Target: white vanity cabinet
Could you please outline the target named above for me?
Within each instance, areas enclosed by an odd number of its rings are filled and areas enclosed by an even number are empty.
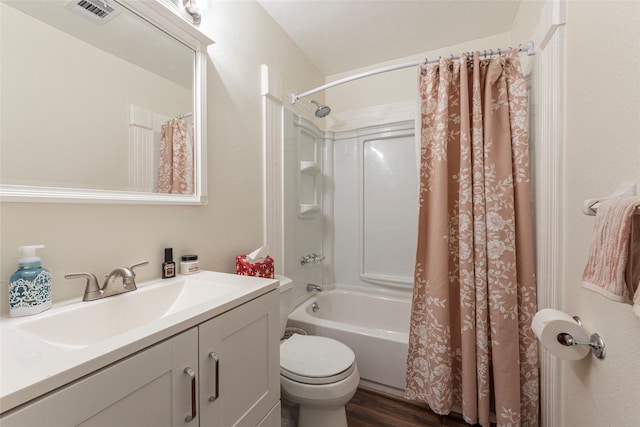
[[[279,401],[280,397],[279,386],[278,291],[271,291],[170,338],[32,401],[0,417],[1,427],[64,426],[118,427],[223,426],[251,426],[274,427],[280,425]]]
[[[191,380],[184,369],[188,367],[197,372],[197,356],[193,350],[198,344],[198,328],[193,328],[174,337],[79,380],[39,399],[1,419],[0,423],[3,427],[70,426],[131,426],[168,427],[185,425],[185,417],[191,413]]]
[[[272,408],[279,403],[280,395],[279,346],[279,296],[276,290],[199,325],[200,395],[200,406],[201,426],[212,427],[249,426],[253,427],[258,426]],[[280,426],[280,414],[278,410],[276,423],[269,424],[266,419],[262,426]]]

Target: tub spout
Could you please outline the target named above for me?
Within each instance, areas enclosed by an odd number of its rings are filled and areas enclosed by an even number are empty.
[[[311,292],[315,291],[319,292],[323,290],[321,286],[310,283],[308,283],[306,287],[307,292]]]

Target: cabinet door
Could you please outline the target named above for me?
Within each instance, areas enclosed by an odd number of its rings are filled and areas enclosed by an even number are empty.
[[[281,405],[279,401],[271,410],[267,415],[260,423],[257,427],[281,427]]]
[[[201,427],[257,426],[280,399],[279,350],[279,295],[277,290],[246,303],[199,326],[199,341]]]
[[[196,377],[198,373],[197,358],[197,327],[114,364],[46,396],[2,418],[0,422],[3,427],[23,426],[37,426],[130,427],[198,426],[198,417],[189,423],[185,419],[192,411],[191,379],[184,369],[190,367]]]

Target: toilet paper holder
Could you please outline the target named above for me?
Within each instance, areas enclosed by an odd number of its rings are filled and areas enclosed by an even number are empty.
[[[599,334],[595,333],[591,334],[589,343],[582,343],[578,342],[574,339],[572,335],[563,332],[557,335],[557,341],[561,344],[566,346],[587,345],[591,347],[591,351],[594,356],[600,359],[604,359],[605,355],[605,343],[603,338]],[[573,316],[573,319],[582,327],[582,322],[578,316]]]

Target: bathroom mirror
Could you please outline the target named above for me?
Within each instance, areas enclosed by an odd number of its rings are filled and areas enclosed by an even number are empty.
[[[2,201],[151,203],[174,204],[206,204],[205,133],[205,47],[213,42],[170,8],[166,0],[148,1],[120,0],[59,0],[39,1],[5,0],[0,3],[1,33],[1,134],[0,197]],[[188,184],[170,186],[178,175]]]

